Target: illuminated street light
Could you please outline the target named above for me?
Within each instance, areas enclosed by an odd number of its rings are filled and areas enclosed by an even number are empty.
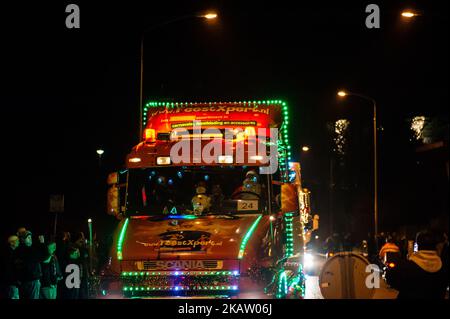
[[[303,146],[302,149],[303,152],[307,152],[311,149],[307,146]]]
[[[213,12],[209,12],[211,13],[208,13],[204,15],[200,16],[204,18],[205,18],[209,20],[214,19],[215,19],[219,16],[215,13]]]
[[[98,154],[99,166],[100,167],[101,165],[101,161],[103,153],[104,155],[104,150],[102,149],[97,149],[96,152]]]
[[[344,97],[349,94],[345,91],[342,90],[337,93],[337,95],[341,97]]]
[[[412,18],[418,15],[417,13],[407,10],[405,12],[404,10],[401,14],[402,17],[408,18]]]

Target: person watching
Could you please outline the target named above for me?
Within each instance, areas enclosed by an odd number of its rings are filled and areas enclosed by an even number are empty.
[[[390,268],[386,271],[386,282],[393,288],[399,291],[397,299],[444,299],[448,283],[448,274],[436,250],[438,241],[436,236],[429,231],[423,231],[417,235],[416,240],[418,251],[411,255],[407,261],[400,259],[397,266]]]

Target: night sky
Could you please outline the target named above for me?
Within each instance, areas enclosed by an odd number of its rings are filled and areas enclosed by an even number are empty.
[[[373,97],[378,103],[380,134],[380,210],[382,227],[389,228],[428,221],[431,217],[448,213],[448,178],[445,172],[446,153],[422,160],[415,154],[406,119],[416,115],[439,117],[447,121],[444,139],[448,140],[449,65],[448,60],[448,1],[362,1],[296,2],[206,1],[131,1],[62,1],[58,4],[41,1],[2,4],[0,22],[1,56],[0,63],[1,85],[0,89],[3,177],[1,234],[8,233],[23,225],[40,232],[51,230],[52,215],[48,211],[49,194],[65,193],[65,210],[60,219],[62,227],[84,230],[86,218],[92,217],[101,224],[110,221],[104,211],[106,192],[106,174],[123,166],[126,154],[137,141],[139,126],[139,43],[142,30],[173,18],[211,9],[218,11],[219,19],[212,24],[198,18],[184,20],[147,32],[145,37],[144,100],[217,101],[284,99],[290,104],[292,116],[290,136],[293,140],[294,158],[302,160],[305,185],[313,191],[314,210],[322,216],[325,228],[329,214],[329,166],[332,146],[328,124],[343,117],[351,121],[346,157],[336,168],[335,218],[344,230],[354,230],[359,223],[362,232],[369,231],[372,207],[372,116],[370,103],[352,97],[340,102],[336,97],[337,89],[344,88]],[[381,29],[365,28],[365,6],[370,3],[379,4],[381,11]],[[65,6],[70,3],[79,4],[81,12],[81,29],[65,28]],[[408,22],[401,20],[400,11],[406,8],[418,10],[424,14]],[[100,147],[106,150],[100,167],[95,150]],[[300,155],[301,145],[310,145],[310,153]]]

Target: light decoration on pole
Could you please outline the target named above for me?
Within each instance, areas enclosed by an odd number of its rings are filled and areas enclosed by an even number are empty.
[[[262,217],[262,215],[260,215],[254,222],[245,235],[242,240],[239,251],[238,255],[238,259],[242,259],[244,255],[245,249],[248,241],[251,237],[253,233],[256,228]]]
[[[127,218],[124,223],[120,232],[120,233],[117,245],[117,258],[118,260],[122,260],[123,257],[122,252],[123,244],[129,221],[129,218]]]
[[[335,149],[334,150],[337,154],[341,156],[345,155],[346,145],[346,137],[350,123],[350,121],[346,119],[340,119],[335,122],[334,131],[336,135],[334,138],[335,145]]]

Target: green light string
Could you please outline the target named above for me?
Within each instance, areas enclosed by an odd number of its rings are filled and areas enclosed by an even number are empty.
[[[286,213],[285,216],[286,236],[286,257],[290,257],[294,255],[293,241],[293,214],[291,213]]]
[[[287,277],[286,273],[283,268],[279,273],[278,288],[276,296],[276,298],[285,298],[288,293]]]
[[[257,226],[262,217],[262,215],[260,215],[255,221],[245,235],[241,243],[240,248],[238,255],[238,259],[242,259],[243,258],[246,246],[247,243]]]
[[[299,294],[301,298],[305,298],[305,281],[306,281],[302,266],[300,263],[298,270],[298,275],[295,277],[290,286],[291,287],[292,287],[298,296]]]
[[[126,232],[128,226],[129,220],[129,218],[127,218],[124,223],[121,230],[118,241],[117,246],[117,258],[118,260],[122,260],[123,257],[122,254],[123,243]]]

